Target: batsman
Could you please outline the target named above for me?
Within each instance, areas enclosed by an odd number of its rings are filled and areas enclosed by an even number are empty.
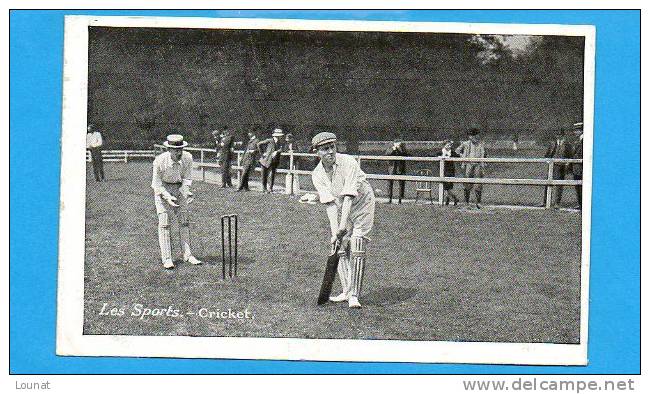
[[[312,147],[320,158],[320,162],[312,172],[312,182],[319,196],[320,203],[324,205],[330,225],[332,249],[340,245],[338,250],[339,258],[337,269],[342,288],[342,293],[328,299],[333,302],[342,302],[347,301],[350,308],[361,308],[359,298],[361,294],[366,256],[366,248],[374,222],[375,198],[373,190],[355,158],[349,155],[337,153],[336,134],[323,131],[312,138]]]

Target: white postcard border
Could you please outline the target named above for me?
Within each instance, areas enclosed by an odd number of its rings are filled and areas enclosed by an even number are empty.
[[[590,234],[591,212],[594,90],[595,30],[593,26],[571,25],[397,22],[272,19],[66,16],[65,21],[61,172],[61,187],[57,316],[57,342],[56,351],[57,355],[253,359],[344,361],[411,362],[550,365],[587,365]],[[580,345],[563,344],[372,340],[160,336],[83,335],[84,296],[85,200],[85,133],[87,118],[88,26],[249,29],[419,32],[585,36],[584,87],[584,166],[581,282]]]

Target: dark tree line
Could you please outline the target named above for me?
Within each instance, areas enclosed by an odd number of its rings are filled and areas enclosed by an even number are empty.
[[[240,132],[251,129],[265,134],[278,125],[304,140],[315,131],[332,130],[349,140],[390,139],[397,135],[414,140],[456,137],[472,124],[483,128],[489,138],[508,138],[516,133],[533,138],[543,138],[559,127],[578,120],[582,111],[584,42],[582,38],[553,36],[533,37],[525,50],[515,52],[497,36],[475,36],[463,34],[424,34],[418,33],[245,31],[166,29],[94,28],[90,30],[89,65],[89,119],[104,128],[108,141],[117,141],[125,147],[157,141],[169,132],[183,132],[196,143],[209,143],[211,130],[227,125]]]

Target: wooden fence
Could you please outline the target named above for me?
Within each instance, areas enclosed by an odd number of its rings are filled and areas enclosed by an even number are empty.
[[[122,162],[127,163],[129,159],[138,158],[155,158],[156,150],[103,150],[102,153],[103,158],[102,162]],[[92,159],[89,149],[86,152],[86,161],[91,163]]]
[[[421,151],[427,150],[430,151],[439,150],[445,145],[445,141],[404,141],[404,143],[410,150]],[[393,141],[359,141],[359,151],[368,152],[383,152],[392,145]],[[484,146],[489,149],[512,149],[514,141],[510,140],[483,140]],[[540,146],[536,141],[528,140],[523,140],[516,143],[517,149],[527,150],[534,149],[546,149],[546,146]]]
[[[506,185],[537,186],[547,187],[545,207],[549,209],[552,205],[552,187],[557,186],[571,186],[582,185],[582,180],[553,179],[554,165],[582,164],[582,159],[532,158],[453,158],[431,157],[408,157],[365,155],[354,155],[360,165],[362,161],[394,161],[398,160],[414,162],[439,162],[439,174],[435,176],[366,174],[367,179],[438,183],[438,204],[443,204],[443,182]],[[444,162],[506,163],[515,164],[528,163],[545,164],[547,167],[546,178],[478,178],[444,177]],[[219,164],[205,161],[206,153],[214,154],[218,153],[215,149],[201,148],[184,148],[189,151],[198,153],[198,160],[195,156],[195,165],[201,173],[201,179],[205,181],[205,170],[212,168],[220,168]],[[299,157],[316,158],[316,153],[301,153],[289,151],[281,154],[289,158],[289,169],[278,168],[277,173],[289,174],[292,178],[297,175],[310,175],[311,171],[295,169],[294,159]],[[237,171],[237,180],[240,180],[242,170],[241,161],[244,151],[235,149],[236,158],[236,164],[231,167]],[[165,148],[161,145],[154,145],[157,153]],[[255,171],[262,171],[257,167]]]

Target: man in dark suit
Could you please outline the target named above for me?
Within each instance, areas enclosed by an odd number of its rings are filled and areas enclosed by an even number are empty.
[[[450,182],[443,182],[443,201],[444,205],[448,205],[453,198],[453,205],[456,206],[459,200],[453,192],[454,183]],[[444,144],[437,156],[444,158],[451,158],[460,157],[460,155],[454,151],[453,147],[454,141],[450,140],[446,140],[442,143]],[[443,173],[444,177],[455,177],[455,161],[444,161],[440,163],[443,165]]]
[[[385,155],[394,156],[409,156],[409,154],[402,139],[396,139],[388,149],[386,150]],[[390,162],[388,173],[390,175],[404,175],[406,172],[406,161],[402,160],[395,160]],[[400,179],[399,184],[400,189],[398,198],[398,202],[400,205],[403,198],[404,198],[405,186],[405,181],[401,180]],[[388,180],[388,204],[392,203],[393,189],[393,180]]]
[[[262,167],[262,186],[265,193],[272,193],[275,177],[276,170],[279,165],[281,156],[280,154],[283,148],[283,143],[281,139],[284,135],[284,133],[280,128],[276,128],[272,133],[272,137],[258,142],[258,147],[265,147],[259,161]]]
[[[223,135],[221,142],[221,147],[220,152],[222,171],[222,188],[232,187],[231,172],[233,154],[232,150],[234,139],[232,132],[228,128],[227,126],[224,126]]]
[[[258,155],[259,151],[258,144],[259,140],[257,138],[254,133],[249,131],[247,133],[248,141],[246,145],[246,149],[243,157],[241,162],[241,166],[243,167],[241,180],[239,185],[237,191],[246,190],[246,191],[250,190],[249,187],[249,178],[252,171],[254,171],[257,161],[256,159]]]
[[[583,159],[583,122],[579,122],[574,124],[574,132],[576,136],[576,140],[573,147],[573,158],[578,159]],[[582,163],[572,163],[571,168],[574,180],[578,180],[582,181],[583,177],[583,167]],[[577,185],[575,186],[578,204],[578,209],[582,210],[582,185]]]
[[[563,159],[572,158],[572,151],[570,142],[567,139],[565,129],[562,127],[556,135],[554,141],[551,142],[548,147],[545,156],[547,158],[559,158]],[[567,165],[563,163],[558,163],[553,165],[553,180],[560,180],[565,179],[567,171]],[[563,189],[562,186],[555,186],[555,196],[554,207],[558,208],[561,202]]]

